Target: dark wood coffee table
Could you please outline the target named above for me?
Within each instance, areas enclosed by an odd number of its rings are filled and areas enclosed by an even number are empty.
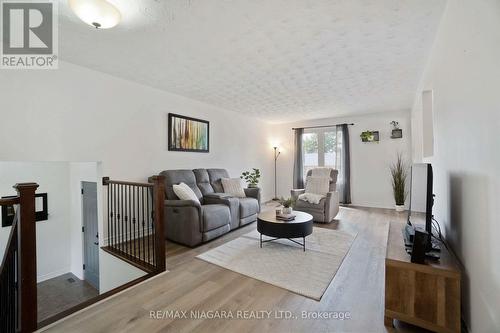
[[[295,219],[291,221],[284,221],[276,219],[275,211],[259,213],[257,220],[257,229],[260,234],[260,246],[262,249],[262,243],[273,241],[278,239],[285,238],[297,244],[302,246],[305,252],[305,237],[311,234],[313,230],[313,216],[307,213],[299,211],[293,211],[293,214],[296,215]],[[276,238],[262,241],[262,235]],[[303,244],[292,239],[295,238],[303,238]]]

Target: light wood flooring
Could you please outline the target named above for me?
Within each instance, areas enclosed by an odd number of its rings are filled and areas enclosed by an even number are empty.
[[[167,273],[155,277],[126,291],[46,328],[50,332],[265,332],[426,332],[415,327],[397,322],[395,330],[384,327],[384,262],[389,221],[399,221],[403,224],[405,214],[398,214],[391,210],[368,208],[343,207],[334,223],[315,226],[333,229],[358,231],[358,235],[338,272],[320,302],[293,293],[222,268],[195,258],[199,254],[235,238],[256,228],[255,223],[232,232],[209,243],[193,249],[167,242]],[[289,311],[299,319],[277,319],[272,315],[270,319],[150,319],[150,311],[169,311],[194,311],[223,310],[236,314],[238,310],[271,311]],[[307,311],[311,314],[328,311],[349,312],[351,318],[346,320],[332,319],[300,319],[302,311]]]

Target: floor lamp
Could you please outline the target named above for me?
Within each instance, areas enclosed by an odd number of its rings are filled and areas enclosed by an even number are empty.
[[[274,196],[273,201],[279,201],[279,199],[277,196],[277,160],[280,154],[280,152],[277,146],[275,146],[273,147],[274,151]]]

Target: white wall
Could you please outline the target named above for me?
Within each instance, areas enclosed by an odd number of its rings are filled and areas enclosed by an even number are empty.
[[[500,161],[498,132],[500,127],[500,2],[493,0],[449,0],[412,112],[414,123],[414,161],[422,161],[421,91],[430,89],[434,90],[434,156],[424,160],[433,164],[434,172],[434,191],[436,195],[434,213],[445,229],[447,239],[465,267],[463,278],[463,309],[465,318],[471,332],[500,332],[500,243],[498,239],[500,228],[498,221],[500,214]]]
[[[278,160],[278,196],[290,196],[290,191],[292,187],[293,171],[293,133],[291,129],[295,127],[316,126],[344,123],[354,123],[354,126],[349,126],[351,158],[351,190],[352,204],[371,207],[394,208],[394,203],[390,180],[389,165],[400,151],[409,161],[411,153],[410,111],[399,111],[397,112],[385,112],[352,117],[334,118],[316,120],[285,124],[274,125],[272,129],[273,136],[272,140],[280,145],[283,151]],[[362,143],[360,137],[361,132],[366,130],[378,130],[380,134],[380,143]],[[392,127],[389,123],[393,120],[398,121],[403,132],[403,139],[390,139]]]
[[[255,167],[261,169],[263,198],[268,200],[272,195],[272,152],[268,147],[268,125],[254,118],[208,105],[146,86],[61,61],[58,71],[2,71],[0,78],[0,160],[41,161],[101,161],[98,173],[119,180],[146,181],[148,177],[166,169],[210,167],[227,168],[231,176],[238,177],[242,171]],[[168,152],[167,147],[167,116],[169,112],[177,113],[210,121],[210,153]],[[101,265],[101,282],[106,288],[108,276],[119,276],[120,272]],[[77,270],[76,248],[80,237],[74,228],[71,236],[76,247],[71,251],[77,276],[82,273]],[[73,226],[79,223],[76,196],[71,198]],[[101,199],[99,210],[101,242],[106,237],[102,222],[104,210]],[[103,198],[104,192],[98,181],[98,197]]]
[[[241,114],[217,108],[195,101],[61,61],[59,71],[2,71],[0,78],[0,110],[1,114],[0,131],[0,160],[81,161],[101,161],[104,175],[117,179],[144,181],[150,176],[166,169],[208,167],[227,167],[232,177],[238,177],[242,171],[255,167],[261,168],[263,173],[263,190],[265,198],[270,196],[272,183],[271,164],[272,152],[267,150],[268,134],[266,123]],[[169,111],[210,121],[210,153],[168,152],[167,147],[167,115]],[[23,135],[17,135],[22,127]]]
[[[99,292],[101,294],[118,287],[145,275],[145,272],[133,266],[128,264],[114,256],[100,249],[99,260],[100,270],[101,272],[99,282]]]
[[[16,195],[16,191],[11,187],[16,183],[36,181],[40,185],[36,193],[48,193],[48,211],[49,215],[47,221],[40,221],[36,223],[37,259],[37,278],[38,282],[69,272],[71,259],[69,254],[70,244],[69,215],[70,217],[69,192],[69,164],[62,162],[53,162],[49,163],[41,162],[28,163],[24,162],[0,162],[0,190],[1,196]],[[0,228],[0,258],[3,258],[6,244],[10,233],[11,227]]]

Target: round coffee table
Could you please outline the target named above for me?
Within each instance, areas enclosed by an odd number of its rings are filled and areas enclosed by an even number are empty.
[[[292,215],[296,215],[295,219],[290,221],[284,221],[276,219],[275,211],[270,211],[268,212],[260,213],[257,218],[257,229],[260,234],[260,246],[262,249],[262,243],[273,241],[278,239],[285,238],[297,244],[302,246],[305,252],[305,237],[311,234],[313,229],[313,216],[307,213],[299,211],[293,211]],[[276,238],[262,241],[262,235]],[[303,243],[297,242],[291,238],[303,238]]]

